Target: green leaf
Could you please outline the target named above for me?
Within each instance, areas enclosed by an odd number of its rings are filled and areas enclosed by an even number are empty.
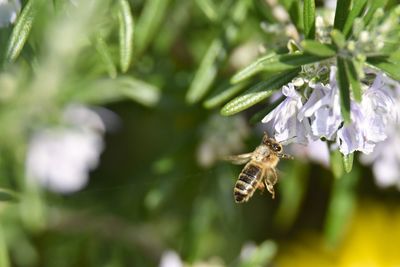
[[[342,155],[339,150],[332,150],[330,154],[330,163],[332,172],[335,178],[338,179],[342,176],[344,172],[344,168],[343,164]]]
[[[385,6],[387,2],[387,0],[370,0],[369,3],[369,7],[366,14],[365,14],[363,18],[364,22],[364,25],[368,25],[371,21],[377,9],[381,8]]]
[[[334,23],[334,29],[338,29],[336,30],[342,31],[346,22],[347,19],[350,11],[351,0],[338,0],[337,3],[335,14]]]
[[[18,197],[16,193],[10,190],[0,188],[0,202],[3,201],[14,201],[18,200]]]
[[[122,76],[115,79],[101,79],[79,91],[74,91],[72,97],[71,95],[72,100],[76,100],[82,102],[94,104],[100,104],[118,101],[125,99],[131,99],[145,106],[153,107],[159,100],[160,96],[160,90],[156,86],[129,76]]]
[[[347,173],[351,172],[353,165],[354,153],[351,153],[347,155],[343,155],[343,161],[344,169],[346,172]]]
[[[203,106],[209,109],[214,108],[226,102],[243,90],[248,84],[247,82],[241,82],[243,83],[238,83],[238,84],[221,87],[222,90],[217,90],[217,93],[216,93],[205,101]]]
[[[21,52],[28,38],[35,19],[38,12],[39,5],[36,0],[31,0],[27,2],[27,3],[19,16],[15,26],[13,29],[8,46],[6,54],[6,59],[9,63],[15,61]]]
[[[285,171],[285,175],[284,179],[280,179],[279,184],[279,194],[280,196],[279,207],[274,217],[275,225],[282,231],[280,232],[285,232],[290,229],[296,221],[297,218],[302,206],[304,198],[306,195],[309,176],[310,165],[303,162],[299,160],[289,162],[291,163]]]
[[[362,95],[361,86],[357,71],[354,64],[352,60],[346,60],[345,63],[346,70],[346,74],[349,80],[351,87],[353,95],[355,101],[360,102],[361,102]]]
[[[303,21],[302,14],[299,1],[293,0],[295,1],[291,1],[291,3],[285,8],[288,10],[291,20],[296,27],[299,33],[300,32],[303,30]]]
[[[138,20],[136,26],[136,37],[135,41],[137,53],[141,53],[146,49],[150,42],[154,37],[163,20],[168,6],[169,0],[146,0],[145,5],[143,11]]]
[[[283,96],[282,97],[270,104],[265,108],[259,111],[252,116],[249,122],[251,123],[249,124],[255,124],[261,122],[262,119],[278,106],[278,105],[287,97]]]
[[[303,14],[304,30],[304,34],[306,39],[314,39],[315,37],[315,1],[313,0],[304,0]]]
[[[394,64],[396,63],[389,62],[387,57],[368,57],[367,60],[368,65],[373,68],[378,69],[384,72],[392,78],[396,80],[400,81],[400,64]]]
[[[339,57],[337,59],[337,77],[340,93],[340,100],[341,110],[342,116],[346,124],[351,122],[350,113],[350,93],[349,82],[348,77],[346,73],[346,68],[345,64],[344,59],[343,59]]]
[[[256,74],[262,70],[264,65],[268,64],[268,62],[271,62],[277,59],[274,57],[279,56],[274,53],[272,53],[264,56],[258,59],[238,72],[231,78],[231,82],[233,83],[237,83],[242,81]]]
[[[346,43],[346,39],[345,37],[340,31],[336,30],[332,30],[331,35],[333,41],[337,47],[341,49],[345,47]]]
[[[337,247],[345,234],[355,207],[356,199],[356,186],[359,178],[360,172],[356,167],[352,172],[343,174],[340,178],[334,179],[332,191],[327,213],[324,232],[329,245],[333,248]]]
[[[120,60],[120,64],[122,72],[126,72],[129,68],[132,59],[133,51],[133,46],[134,24],[133,17],[130,8],[128,0],[119,0],[118,5],[118,10],[119,32],[119,38]]]
[[[400,50],[397,50],[397,51],[390,53],[389,58],[386,60],[388,61],[395,64],[400,64]]]
[[[328,57],[322,57],[305,53],[297,53],[293,54],[285,54],[281,55],[271,54],[261,58],[256,61],[248,66],[241,70],[232,77],[231,82],[236,83],[244,80],[262,71],[274,73],[290,70],[299,67],[299,66],[312,63],[326,59]]]
[[[0,225],[0,266],[5,267],[9,267],[11,266],[10,263],[9,255],[6,242],[5,233],[1,224]]]
[[[333,45],[327,44],[323,44],[317,41],[311,40],[305,40],[301,42],[301,44],[305,52],[318,56],[325,57],[332,57],[336,55],[336,51]]]
[[[226,104],[221,110],[221,114],[225,116],[229,116],[235,114],[248,108],[256,104],[270,96],[275,90],[280,89],[284,85],[288,83],[299,73],[300,69],[296,69],[288,72],[282,73],[266,81],[260,82],[253,86],[242,95],[237,97]]]
[[[219,12],[215,4],[212,0],[196,0],[196,3],[198,6],[203,12],[209,20],[214,22],[218,20],[219,18]]]
[[[212,42],[207,51],[197,71],[188,91],[186,95],[186,101],[189,103],[195,103],[202,99],[208,92],[217,74],[218,70],[218,59],[220,59],[223,48],[222,41],[218,38]]]
[[[108,47],[102,36],[98,34],[95,39],[95,45],[96,49],[100,56],[107,70],[109,75],[111,78],[115,78],[117,75],[117,70],[115,65]]]
[[[349,37],[351,33],[352,28],[355,18],[357,18],[361,13],[364,9],[368,0],[355,0],[357,1],[353,1],[353,5],[347,18],[345,24],[343,28],[343,34],[347,37]]]

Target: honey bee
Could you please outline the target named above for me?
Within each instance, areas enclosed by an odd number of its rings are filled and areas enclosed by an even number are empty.
[[[230,156],[225,159],[235,164],[240,164],[238,165],[246,164],[239,176],[234,188],[234,197],[236,203],[240,203],[247,202],[258,188],[263,191],[266,189],[272,194],[272,198],[275,198],[274,186],[279,178],[275,168],[277,165],[280,159],[293,159],[293,157],[282,152],[282,144],[273,139],[268,137],[267,133],[264,134],[261,144],[252,152],[234,156]]]

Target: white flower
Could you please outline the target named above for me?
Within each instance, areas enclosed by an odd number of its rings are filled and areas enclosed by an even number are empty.
[[[342,154],[347,155],[355,151],[360,151],[367,154],[371,152],[374,147],[374,143],[369,142],[365,137],[365,133],[363,128],[366,119],[363,113],[359,104],[352,102],[351,105],[351,123],[345,125],[337,131],[337,142],[339,146],[339,149]]]
[[[385,133],[388,137],[382,142],[377,143],[373,152],[368,155],[361,155],[360,159],[363,164],[372,164],[372,168],[375,179],[378,186],[383,187],[396,186],[400,191],[400,150],[396,148],[400,147],[400,123],[399,119],[400,111],[400,83],[392,80],[385,76],[382,75],[377,77],[374,83],[376,88],[385,88],[389,87],[395,90],[389,91],[395,95],[394,99],[395,99],[388,124]]]
[[[21,5],[19,0],[0,0],[0,28],[3,27],[8,26],[10,23],[14,23],[21,8]]]
[[[337,0],[325,0],[324,2],[324,6],[327,8],[331,9],[335,9],[336,8],[336,4]]]
[[[289,82],[288,86],[282,86],[282,92],[287,98],[265,117],[263,118],[262,122],[268,124],[267,128],[272,129],[274,137],[278,141],[283,141],[290,140],[299,143],[307,144],[307,137],[309,130],[310,126],[307,120],[299,121],[297,117],[299,110],[303,107],[302,99],[301,95],[297,92],[293,84]]]
[[[346,155],[355,151],[360,151],[366,154],[371,153],[377,143],[387,139],[387,129],[388,123],[396,120],[396,107],[393,95],[387,87],[389,85],[384,82],[385,77],[381,74],[378,74],[374,82],[362,95],[362,102],[359,104],[352,101],[351,104],[351,118],[352,122],[338,130],[337,137],[337,141],[341,152]]]
[[[301,160],[302,159],[306,159],[319,164],[327,168],[330,166],[330,157],[329,150],[327,142],[325,142],[320,140],[316,140],[314,141],[310,141],[306,146],[302,145],[292,144],[290,146],[287,150],[288,153]]]
[[[320,83],[310,86],[313,90],[309,98],[300,111],[297,118],[301,121],[306,117],[311,118],[311,129],[314,139],[318,139],[322,137],[326,138],[328,140],[332,140],[336,132],[340,126],[343,120],[341,116],[338,89],[336,82],[336,67],[331,67],[330,76],[330,82],[327,86]]]
[[[366,155],[362,155],[360,159],[362,163],[367,164],[372,164],[372,168],[375,179],[378,186],[383,187],[396,186],[400,191],[400,151],[396,148],[400,148],[400,125],[392,125],[387,133],[389,137],[384,141],[377,144],[372,154]]]
[[[28,149],[26,163],[26,175],[29,182],[37,183],[53,191],[63,193],[70,193],[81,189],[87,184],[88,180],[89,171],[97,167],[100,154],[103,149],[103,141],[102,136],[104,129],[104,125],[98,115],[86,108],[79,106],[73,106],[68,108],[64,114],[64,122],[69,126],[43,129],[37,132],[31,140]]]
[[[183,263],[179,255],[174,251],[173,251],[170,250],[163,253],[160,262],[159,267],[183,267]]]
[[[400,107],[394,102],[394,91],[400,91],[400,84],[392,80],[382,73],[372,73],[376,76],[371,86],[363,85],[362,102],[358,103],[350,98],[350,114],[351,122],[345,124],[341,115],[340,96],[340,91],[337,84],[337,68],[333,65],[330,69],[329,84],[309,82],[314,79],[307,79],[306,88],[312,90],[307,98],[307,90],[304,92],[296,91],[294,84],[290,83],[282,88],[282,92],[287,98],[263,119],[262,123],[267,123],[277,141],[288,140],[296,138],[294,142],[307,144],[308,139],[315,140],[323,138],[331,141],[335,140],[342,154],[346,155],[355,151],[360,151],[367,154],[372,152],[376,144],[387,138],[386,128],[390,122],[399,121],[400,115]]]

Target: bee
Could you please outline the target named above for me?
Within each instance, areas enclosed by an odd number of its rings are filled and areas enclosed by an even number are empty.
[[[247,202],[258,188],[262,191],[266,189],[272,194],[272,198],[275,198],[274,186],[278,179],[278,175],[276,169],[275,169],[280,159],[293,159],[293,157],[283,153],[282,144],[273,139],[268,137],[267,133],[264,134],[261,144],[252,152],[244,154],[226,157],[226,159],[234,164],[240,164],[238,165],[246,164],[239,176],[234,188],[234,197],[236,203],[240,203]]]

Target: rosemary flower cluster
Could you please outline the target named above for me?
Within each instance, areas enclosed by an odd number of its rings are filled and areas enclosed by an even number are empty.
[[[344,155],[359,151],[368,154],[372,152],[376,144],[388,138],[388,126],[398,120],[399,116],[396,107],[395,97],[393,88],[400,86],[397,82],[393,81],[384,74],[379,72],[373,73],[374,77],[371,84],[362,83],[362,102],[356,102],[352,97],[350,115],[351,123],[344,123],[341,112],[339,90],[336,75],[336,66],[331,66],[329,72],[329,80],[325,82],[315,82],[305,79],[298,79],[282,87],[282,93],[286,98],[271,112],[262,120],[272,132],[277,141],[289,140],[298,143],[306,144],[312,140],[324,139],[336,144]]]

